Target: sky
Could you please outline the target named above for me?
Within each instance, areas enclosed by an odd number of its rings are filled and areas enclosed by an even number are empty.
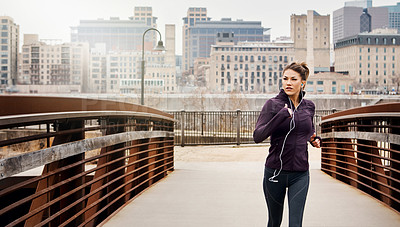
[[[181,54],[182,27],[183,23],[182,18],[186,16],[189,7],[207,7],[207,16],[214,20],[219,20],[222,18],[232,18],[232,20],[242,19],[246,21],[261,21],[263,27],[271,28],[271,33],[272,39],[281,36],[290,36],[290,15],[295,14],[306,14],[308,10],[314,10],[323,15],[331,15],[332,22],[332,12],[344,6],[345,0],[234,0],[227,1],[215,0],[173,0],[169,1],[165,0],[0,0],[0,15],[13,17],[15,23],[20,26],[20,42],[22,45],[23,39],[23,34],[38,34],[40,39],[59,39],[65,42],[70,42],[70,27],[79,25],[79,20],[95,20],[99,18],[109,19],[111,17],[118,17],[122,20],[126,20],[133,15],[135,6],[151,6],[153,10],[153,16],[158,17],[157,24],[159,30],[164,36],[165,24],[175,24],[176,28],[176,54]],[[373,6],[378,6],[395,5],[399,0],[373,0]]]

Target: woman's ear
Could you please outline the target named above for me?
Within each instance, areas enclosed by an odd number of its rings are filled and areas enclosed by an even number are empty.
[[[307,82],[303,80],[301,84],[302,89],[304,90],[306,83]]]

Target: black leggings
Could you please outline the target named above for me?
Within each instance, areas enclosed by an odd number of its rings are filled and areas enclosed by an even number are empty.
[[[305,203],[309,186],[309,171],[300,172],[294,171],[281,171],[280,175],[275,178],[273,178],[279,182],[272,182],[268,179],[273,176],[274,170],[266,167],[264,174],[263,187],[268,209],[268,227],[279,227],[282,221],[284,202],[286,192],[286,188],[288,188],[289,212],[289,226],[302,226],[302,222]]]

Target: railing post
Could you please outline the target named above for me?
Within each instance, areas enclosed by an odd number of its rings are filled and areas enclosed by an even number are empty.
[[[181,146],[184,147],[185,143],[185,122],[186,124],[185,119],[185,110],[182,110],[181,113],[181,125],[180,123],[181,127]]]
[[[236,110],[237,116],[237,145],[240,145],[240,136],[241,120],[241,110],[239,109]]]

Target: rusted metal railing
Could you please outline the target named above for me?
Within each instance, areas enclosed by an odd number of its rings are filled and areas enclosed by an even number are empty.
[[[167,175],[174,168],[173,155],[174,143],[173,116],[160,111],[142,106],[118,102],[68,98],[17,96],[0,96],[0,151],[2,155],[0,162],[0,226],[94,226],[104,221],[129,201],[135,198],[144,190]],[[36,171],[40,174],[31,173]]]
[[[387,103],[378,105],[356,108],[340,112],[323,117],[321,124],[322,132],[321,136],[323,141],[321,167],[323,171],[335,178],[353,186],[369,194],[385,203],[400,212],[400,103]]]
[[[183,146],[188,145],[208,145],[231,144],[235,144],[237,145],[254,143],[253,137],[253,133],[260,111],[245,111],[237,110],[235,111],[178,111],[170,112],[177,121],[175,125],[175,144]],[[319,125],[322,116],[335,112],[335,110],[317,110],[314,117],[314,123],[318,134],[320,130]]]

